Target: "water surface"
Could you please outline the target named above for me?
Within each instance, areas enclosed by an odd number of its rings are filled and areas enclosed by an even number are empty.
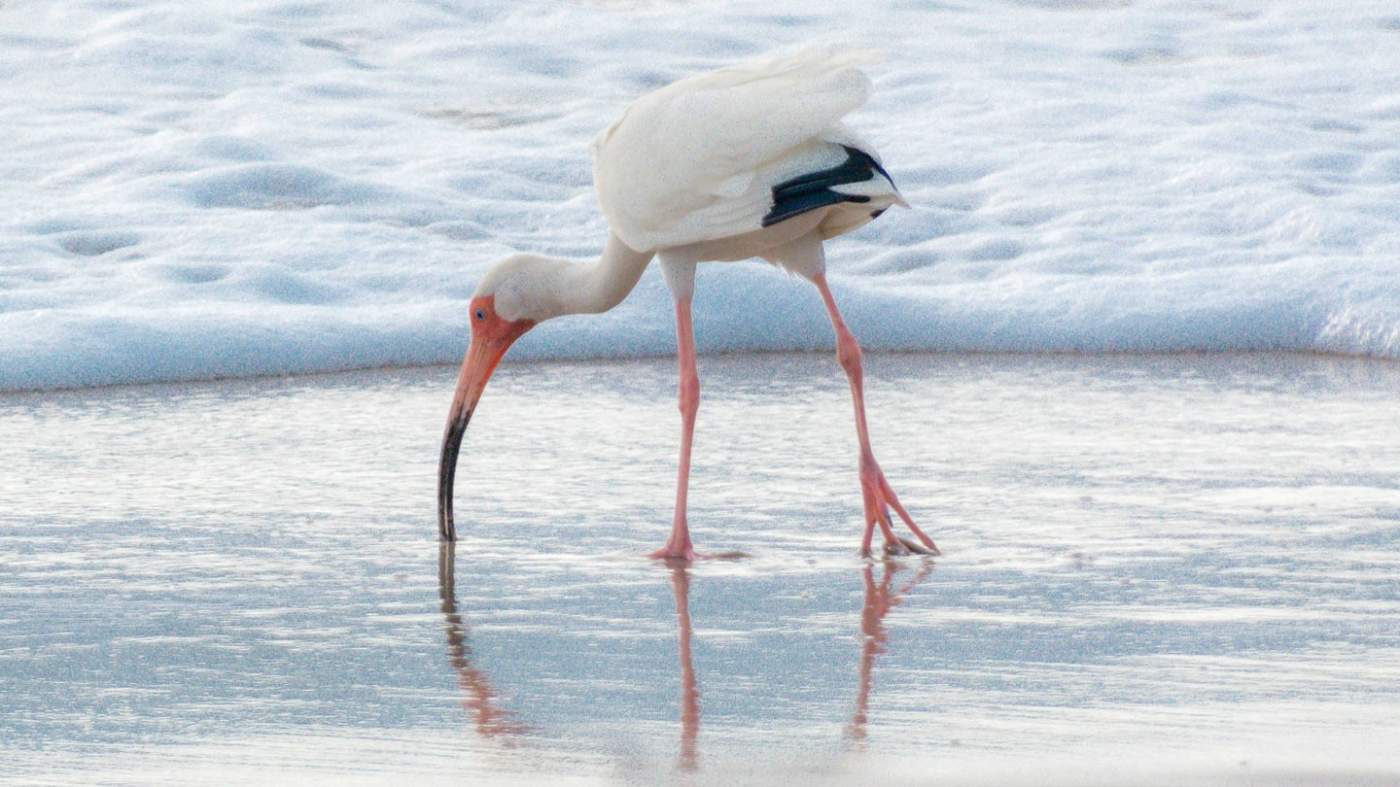
[[[697,781],[1169,782],[1186,775],[1219,783],[1390,782],[1400,775],[1400,540],[1400,366],[1382,362],[1307,356],[871,356],[867,381],[876,451],[896,490],[946,552],[942,558],[858,559],[861,520],[849,397],[838,366],[826,355],[705,356],[691,498],[691,526],[702,551],[743,550],[753,557],[676,569],[643,559],[668,533],[679,422],[671,360],[504,365],[470,428],[459,473],[459,545],[441,550],[433,522],[436,451],[455,371],[446,368],[0,396],[0,752],[15,783],[460,780]]]

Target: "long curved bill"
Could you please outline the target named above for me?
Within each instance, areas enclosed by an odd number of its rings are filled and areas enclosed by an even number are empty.
[[[444,434],[440,457],[438,491],[438,520],[440,536],[447,541],[456,541],[453,513],[453,494],[455,471],[462,441],[473,412],[492,373],[510,346],[510,341],[490,340],[474,335],[461,369]]]

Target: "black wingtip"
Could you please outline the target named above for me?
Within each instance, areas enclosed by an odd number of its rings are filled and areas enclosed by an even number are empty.
[[[871,196],[846,194],[832,190],[833,186],[870,181],[877,172],[893,183],[887,172],[872,156],[856,148],[842,145],[847,154],[847,160],[836,167],[804,174],[775,185],[772,189],[772,209],[761,219],[761,226],[766,227],[816,209],[844,202],[867,203],[871,201]],[[871,217],[878,216],[881,211],[876,211]]]

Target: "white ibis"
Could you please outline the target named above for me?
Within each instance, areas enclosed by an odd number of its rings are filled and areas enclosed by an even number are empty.
[[[866,523],[860,552],[869,556],[874,528],[879,525],[888,552],[938,554],[935,544],[916,524],[891,488],[873,455],[864,408],[861,350],[839,311],[825,278],[824,241],[862,226],[893,205],[908,207],[873,149],[842,124],[842,118],[866,102],[871,82],[857,67],[872,60],[869,53],[812,47],[792,55],[755,61],[684,79],[639,98],[593,143],[595,188],[611,231],[600,259],[592,264],[516,253],[498,262],[481,281],[470,303],[471,341],[462,366],[445,431],[439,467],[439,524],[441,538],[454,541],[453,482],[461,440],[489,377],[514,341],[540,322],[562,315],[605,312],[622,302],[655,256],[674,297],[678,342],[682,435],[673,529],[667,542],[652,557],[690,561],[696,558],[686,516],[692,437],[700,395],[691,309],[696,263],[762,258],[812,282],[820,292],[836,333],[838,358],[850,381],[860,448],[860,478]],[[902,538],[893,531],[892,508],[918,540]]]

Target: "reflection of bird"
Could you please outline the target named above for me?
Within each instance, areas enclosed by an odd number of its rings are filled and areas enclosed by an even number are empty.
[[[866,525],[861,550],[869,555],[874,527],[879,525],[888,551],[938,553],[933,541],[916,525],[887,482],[871,449],[864,408],[860,348],[841,316],[826,281],[823,241],[864,225],[893,205],[907,206],[871,147],[842,124],[842,118],[865,102],[871,82],[856,66],[871,59],[867,54],[815,47],[790,56],[753,62],[682,80],[637,99],[593,144],[595,189],[611,230],[600,261],[588,265],[528,254],[511,255],[492,268],[480,283],[470,305],[472,340],[460,373],[443,442],[439,478],[439,527],[444,540],[455,538],[452,510],[453,477],[463,433],[491,374],[512,343],[537,323],[560,315],[603,312],[618,305],[656,255],[675,299],[680,377],[679,399],[683,426],[673,530],[665,546],[652,556],[690,560],[695,557],[686,519],[687,484],[699,389],[691,308],[696,263],[760,257],[811,281],[818,288],[836,333],[839,360],[848,377],[854,400]],[[888,509],[895,510],[919,541],[898,538]]]
[[[883,575],[879,586],[874,582],[872,566],[868,565],[864,567],[865,596],[861,624],[863,643],[859,673],[859,686],[856,701],[856,707],[850,727],[850,737],[858,741],[865,740],[869,698],[873,683],[873,672],[876,656],[884,652],[888,639],[883,620],[891,609],[900,603],[905,595],[926,578],[933,568],[931,564],[925,563],[910,581],[893,594],[891,593],[892,581],[900,567],[892,561],[885,560],[883,570]]]
[[[445,620],[450,662],[458,677],[458,684],[465,694],[463,706],[473,716],[478,733],[486,737],[503,737],[507,739],[529,731],[527,726],[512,719],[510,713],[499,706],[499,699],[486,674],[473,665],[471,649],[466,641],[466,630],[461,615],[457,612],[455,594],[455,543],[445,542],[440,545],[438,569],[441,607]]]
[[[671,568],[671,582],[677,610],[679,653],[682,691],[681,704],[681,730],[680,767],[684,770],[696,770],[698,766],[698,737],[700,721],[700,698],[692,656],[691,644],[692,628],[688,599],[689,587],[689,572],[684,566],[676,565]]]

